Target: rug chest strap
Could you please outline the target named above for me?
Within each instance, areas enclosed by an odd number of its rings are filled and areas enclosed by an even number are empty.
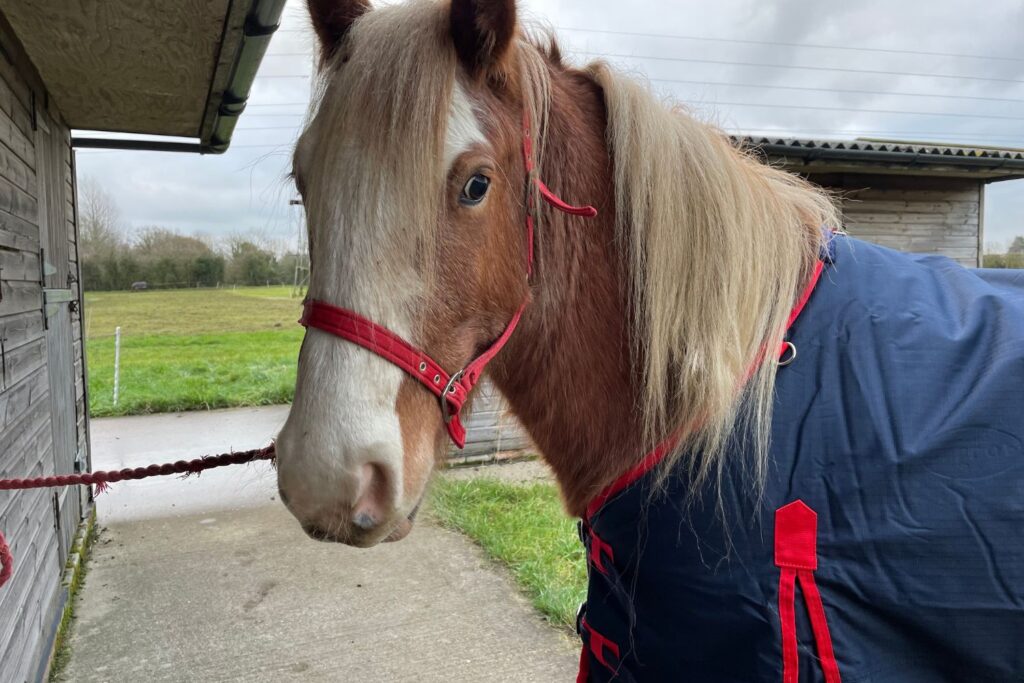
[[[775,563],[780,569],[779,596],[779,610],[782,639],[783,683],[797,683],[799,676],[799,664],[796,629],[796,583],[799,582],[811,623],[820,663],[826,683],[842,683],[833,648],[823,604],[814,579],[814,572],[817,568],[816,536],[817,514],[799,499],[775,510]]]

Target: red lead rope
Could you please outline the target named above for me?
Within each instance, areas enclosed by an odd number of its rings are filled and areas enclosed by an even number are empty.
[[[368,319],[354,311],[316,300],[310,300],[305,303],[300,324],[323,331],[363,347],[395,365],[424,386],[440,400],[441,410],[449,436],[458,448],[464,448],[466,433],[460,417],[460,412],[474,386],[479,380],[486,366],[508,342],[520,321],[528,301],[523,302],[511,318],[503,332],[487,349],[460,371],[450,374],[426,353],[383,326]],[[590,218],[598,214],[593,206],[576,207],[568,204],[558,197],[536,176],[532,141],[528,117],[524,116],[523,153],[526,172],[526,231],[527,251],[526,274],[528,280],[532,274],[535,218],[533,209],[534,189],[539,191],[542,199],[554,208],[566,214]]]
[[[110,483],[177,474],[197,474],[209,469],[230,465],[244,464],[261,460],[273,460],[275,456],[275,446],[271,445],[264,448],[242,452],[203,457],[190,461],[180,461],[159,465],[110,471],[101,471],[67,475],[62,475],[24,479],[0,479],[0,490],[18,490],[57,487],[72,485],[96,485],[101,489]],[[13,572],[13,557],[2,531],[0,531],[0,588],[8,581]]]

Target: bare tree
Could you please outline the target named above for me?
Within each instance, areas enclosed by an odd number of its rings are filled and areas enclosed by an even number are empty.
[[[115,201],[94,177],[84,177],[79,185],[79,233],[81,254],[83,259],[107,257],[118,250],[125,241],[122,217]]]

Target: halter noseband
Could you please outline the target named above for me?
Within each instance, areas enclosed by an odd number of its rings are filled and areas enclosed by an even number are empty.
[[[449,436],[458,448],[464,448],[466,433],[460,418],[460,412],[474,386],[479,380],[487,364],[496,356],[509,340],[519,323],[529,298],[519,306],[499,337],[484,351],[462,369],[449,375],[442,366],[425,353],[386,328],[350,310],[317,300],[306,300],[300,324],[308,328],[312,327],[359,345],[389,361],[417,380],[438,398],[441,411]],[[563,213],[590,218],[598,214],[593,206],[576,207],[568,204],[555,195],[536,175],[533,148],[528,117],[524,112],[523,149],[526,178],[526,227],[527,253],[526,272],[528,282],[532,275],[534,252],[534,188],[547,203]]]

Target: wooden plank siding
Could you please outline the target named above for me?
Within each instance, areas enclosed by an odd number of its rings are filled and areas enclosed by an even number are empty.
[[[471,406],[465,424],[467,432],[466,447],[461,451],[452,447],[449,454],[453,457],[462,457],[492,454],[497,452],[521,450],[530,447],[530,440],[516,418],[509,412],[506,404],[500,394],[490,381],[485,379],[481,384]]]
[[[0,14],[0,165],[0,356],[0,477],[32,477],[70,471],[67,463],[55,457],[54,425],[61,424],[74,435],[74,448],[88,455],[87,422],[80,308],[71,314],[64,305],[64,339],[54,337],[52,315],[48,326],[43,310],[43,287],[67,287],[79,278],[74,163],[69,130],[5,18]],[[0,492],[0,526],[12,547],[16,565],[11,581],[0,591],[0,683],[36,680],[48,660],[56,617],[64,598],[62,552],[89,502],[87,491],[69,489],[57,515],[53,491]],[[65,377],[51,373],[51,358],[57,351],[70,359]],[[60,275],[43,283],[41,247]],[[54,399],[54,388],[69,393],[61,409]],[[53,243],[58,244],[59,262],[50,260]]]
[[[887,175],[832,174],[808,177],[813,181],[836,192],[841,199],[845,227],[851,235],[902,251],[943,254],[969,267],[980,266],[981,205],[984,187],[978,180],[968,179]]]

